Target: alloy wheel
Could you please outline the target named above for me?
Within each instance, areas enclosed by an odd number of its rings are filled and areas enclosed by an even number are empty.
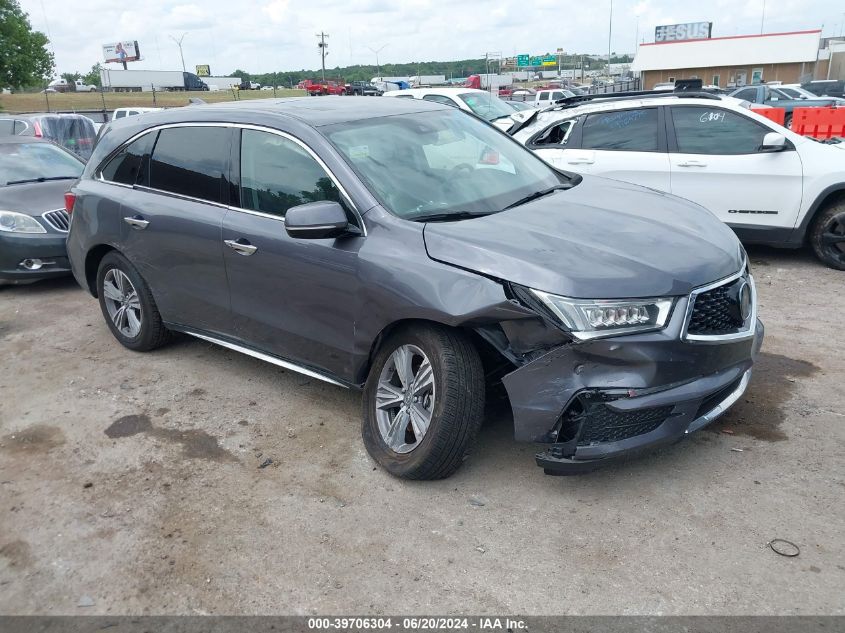
[[[375,400],[376,420],[381,437],[390,449],[397,453],[408,453],[419,447],[431,424],[435,401],[435,389],[433,369],[430,361],[424,352],[417,346],[406,344],[396,349],[387,360],[380,373]]]
[[[840,262],[845,263],[845,212],[832,216],[825,227],[820,237],[821,244],[824,246],[831,258]]]
[[[141,310],[140,299],[134,286],[126,274],[117,268],[112,268],[107,271],[103,279],[103,288],[104,302],[113,324],[121,334],[129,338],[134,338],[138,336],[141,330]]]

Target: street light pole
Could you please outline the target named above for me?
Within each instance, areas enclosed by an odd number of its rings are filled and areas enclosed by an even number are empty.
[[[373,49],[372,47],[367,47],[370,51],[374,53],[376,57],[377,67],[377,77],[381,80],[380,68],[379,59],[379,53],[389,44],[385,44],[377,49]]]
[[[186,31],[178,40],[172,35],[169,36],[177,45],[179,49],[183,72],[187,71],[186,70],[183,52],[182,42],[183,42],[184,38],[187,34]]]

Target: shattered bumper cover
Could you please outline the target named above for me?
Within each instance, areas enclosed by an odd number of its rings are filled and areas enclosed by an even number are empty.
[[[571,474],[590,471],[614,458],[629,455],[645,449],[674,442],[712,422],[740,398],[748,384],[754,359],[762,343],[764,328],[758,319],[747,338],[702,343],[682,340],[681,333],[686,311],[683,299],[662,331],[575,343],[557,347],[502,378],[513,408],[516,440],[549,444],[545,450],[536,456],[537,464],[550,474]]]

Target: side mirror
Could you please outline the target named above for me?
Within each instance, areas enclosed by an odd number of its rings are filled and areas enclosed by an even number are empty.
[[[289,236],[299,239],[320,239],[335,238],[348,234],[359,234],[359,229],[349,224],[346,212],[339,203],[332,201],[318,201],[289,208],[285,216],[285,228]]]
[[[786,139],[782,134],[775,132],[770,132],[764,135],[760,151],[765,152],[776,152],[784,150],[786,146]]]

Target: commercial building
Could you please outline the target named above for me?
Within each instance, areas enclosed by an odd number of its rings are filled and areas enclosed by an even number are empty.
[[[826,78],[827,60],[820,61],[820,49],[821,29],[794,32],[695,39],[657,41],[639,45],[632,67],[634,71],[640,73],[643,89],[651,89],[658,83],[693,78],[700,78],[705,85],[713,84],[724,88],[771,81],[794,83]]]

